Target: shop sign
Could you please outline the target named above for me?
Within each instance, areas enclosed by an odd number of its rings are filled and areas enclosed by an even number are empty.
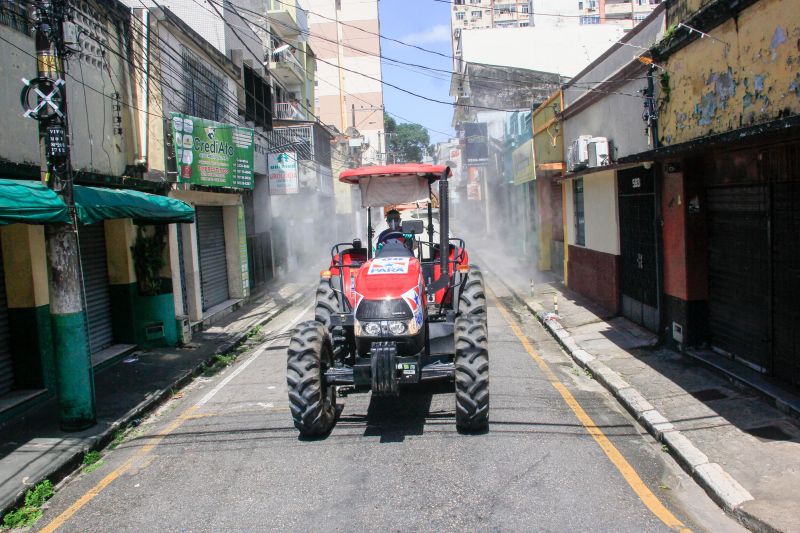
[[[512,152],[512,156],[514,179],[514,184],[521,184],[535,179],[535,168],[533,154],[533,140],[528,140]]]
[[[244,206],[238,206],[237,220],[240,258],[240,264],[242,279],[242,291],[243,297],[247,298],[249,295],[250,286],[249,275],[249,265],[247,248],[246,227],[244,212]]]
[[[253,189],[254,148],[254,130],[231,124],[226,124],[176,113],[171,113],[172,131],[179,182],[208,186]]]
[[[486,166],[488,163],[488,132],[486,123],[464,123],[465,147],[466,164],[470,166]]]
[[[481,190],[480,169],[472,166],[468,168],[467,189],[467,199],[481,201]]]
[[[295,194],[299,193],[298,162],[296,152],[282,152],[268,154],[268,173],[270,190],[270,194],[275,195],[282,195]]]

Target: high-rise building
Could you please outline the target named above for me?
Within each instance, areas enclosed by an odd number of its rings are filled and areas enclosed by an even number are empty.
[[[577,2],[580,13],[580,24],[614,24],[619,25],[626,29],[631,29],[637,24],[646,18],[662,0],[585,0]]]
[[[543,27],[560,28],[575,26],[602,24],[611,24],[620,26],[625,30],[629,30],[649,14],[661,0],[453,0],[451,16],[452,47],[456,71],[462,55],[462,36],[464,31],[494,28],[520,28],[524,27],[539,28]]]
[[[366,144],[361,151],[361,164],[382,163],[384,121],[383,116],[383,94],[380,51],[378,0],[354,2],[338,0],[307,0],[309,39],[317,57],[315,113],[323,122],[334,126],[344,134],[353,126]]]

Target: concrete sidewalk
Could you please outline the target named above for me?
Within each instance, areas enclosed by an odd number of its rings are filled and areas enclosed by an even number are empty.
[[[57,400],[53,398],[29,410],[0,428],[0,516],[20,502],[26,490],[45,478],[55,482],[75,469],[81,462],[86,452],[105,446],[118,428],[137,423],[142,417],[172,395],[175,389],[188,384],[200,371],[203,365],[211,362],[216,354],[226,353],[242,342],[253,328],[267,322],[299,299],[313,294],[313,288],[307,284],[272,282],[265,290],[235,311],[218,317],[202,331],[195,333],[190,344],[180,348],[161,348],[140,352],[95,372],[97,424],[88,430],[77,433],[65,433],[59,429]]]
[[[773,403],[784,408],[780,411],[756,391],[727,379],[725,375],[692,357],[667,349],[659,348],[654,334],[621,317],[613,316],[570,291],[559,282],[535,279],[531,290],[531,274],[536,267],[516,262],[492,264],[487,273],[501,276],[505,282],[558,340],[579,366],[588,369],[652,435],[657,438],[718,504],[753,531],[800,531],[800,422],[787,406],[800,405],[796,396],[773,386],[780,396]],[[555,298],[559,314],[555,315]]]

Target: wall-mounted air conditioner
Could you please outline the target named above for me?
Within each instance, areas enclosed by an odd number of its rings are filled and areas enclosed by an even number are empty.
[[[568,170],[572,172],[583,169],[588,167],[589,160],[588,147],[588,143],[593,137],[589,135],[581,135],[569,144],[567,156],[567,164]]]
[[[607,138],[603,137],[592,137],[588,142],[588,167],[595,167],[606,166],[611,163],[609,142]]]

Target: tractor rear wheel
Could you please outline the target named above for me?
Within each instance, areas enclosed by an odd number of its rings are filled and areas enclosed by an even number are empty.
[[[316,293],[315,320],[323,324],[327,329],[331,330],[331,315],[338,311],[338,300],[330,279],[321,278],[318,285]]]
[[[318,436],[329,432],[335,422],[336,404],[336,395],[335,386],[327,384],[324,378],[324,373],[333,364],[333,355],[330,337],[326,328],[318,321],[307,321],[298,325],[291,338],[288,350],[287,369],[287,380],[290,409],[295,426],[303,436]]]
[[[487,429],[489,421],[489,375],[488,336],[485,322],[478,317],[467,315],[456,318],[455,327],[455,352],[456,420],[457,429],[462,432],[479,432]]]
[[[486,297],[485,293],[483,276],[480,270],[472,266],[467,275],[467,279],[463,289],[459,297],[460,302],[459,309],[461,315],[473,316],[483,320],[486,324],[487,318]]]

